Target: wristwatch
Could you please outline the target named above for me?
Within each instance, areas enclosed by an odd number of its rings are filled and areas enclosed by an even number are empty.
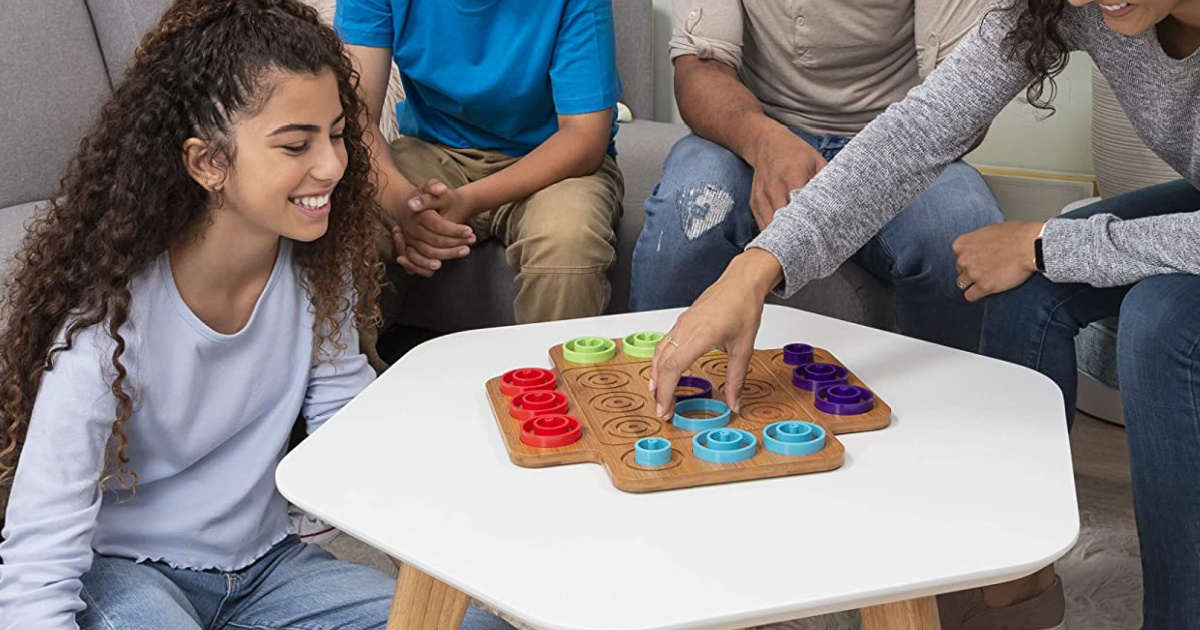
[[[1043,243],[1043,237],[1045,229],[1045,223],[1034,242],[1034,257],[1035,267],[1038,272],[1045,273],[1046,270],[1044,258]]]

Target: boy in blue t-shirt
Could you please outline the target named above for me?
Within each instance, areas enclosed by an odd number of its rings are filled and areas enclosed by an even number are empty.
[[[622,90],[616,66],[611,0],[338,0],[334,25],[361,68],[360,90],[367,103],[376,147],[386,142],[378,128],[392,62],[396,61],[406,98],[396,106],[401,138],[373,157],[381,185],[379,197],[397,249],[387,253],[409,273],[432,277],[444,261],[466,256],[475,242],[495,235],[506,246],[508,263],[517,273],[516,320],[521,323],[600,315],[608,304],[611,290],[604,274],[615,258],[614,227],[625,185],[614,159],[614,107]]]

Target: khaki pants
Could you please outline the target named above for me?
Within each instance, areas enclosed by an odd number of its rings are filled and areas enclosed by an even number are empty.
[[[506,247],[506,262],[516,272],[517,296],[513,306],[517,323],[530,323],[599,315],[607,308],[612,292],[605,274],[616,258],[614,226],[620,216],[624,188],[623,177],[613,157],[606,157],[600,168],[591,175],[560,181],[527,197],[477,215],[468,221],[480,242],[495,237]],[[414,185],[436,178],[454,189],[491,175],[515,163],[519,159],[494,151],[453,148],[404,136],[391,144],[391,155],[399,171]],[[386,263],[396,260],[389,224],[380,240],[380,255]]]

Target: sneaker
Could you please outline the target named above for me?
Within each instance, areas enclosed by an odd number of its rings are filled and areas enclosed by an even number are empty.
[[[984,601],[981,588],[939,595],[937,601],[942,630],[1065,630],[1065,599],[1061,580],[1057,575],[1053,584],[1042,593],[1026,601],[1003,607],[991,608]]]
[[[340,531],[324,522],[308,514],[294,505],[289,505],[289,518],[291,522],[293,532],[299,535],[300,539],[305,543],[321,545],[330,542],[339,535]]]

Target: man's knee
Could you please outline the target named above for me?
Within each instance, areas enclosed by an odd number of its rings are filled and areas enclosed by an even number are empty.
[[[678,229],[689,242],[698,239],[726,221],[738,207],[747,207],[753,172],[743,160],[725,147],[694,135],[689,135],[676,143],[664,165],[662,178],[646,202],[647,221],[651,228],[665,230]]]
[[[1004,218],[997,202],[980,173],[967,163],[959,161],[951,164],[935,182],[927,194],[932,195],[931,203],[937,206],[939,219],[952,227],[946,232],[961,235],[996,223],[1003,222]]]

